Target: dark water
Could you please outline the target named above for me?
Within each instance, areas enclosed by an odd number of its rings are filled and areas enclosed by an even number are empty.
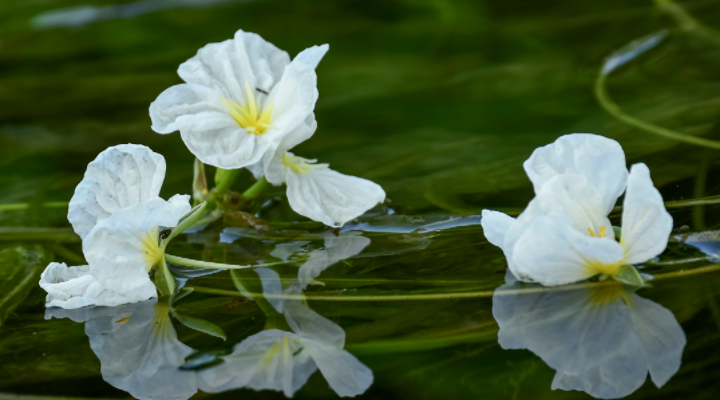
[[[720,1],[689,1],[678,3],[705,28],[691,29],[661,1],[378,1],[145,1],[117,7],[87,9],[75,20],[48,12],[69,7],[119,5],[112,1],[6,1],[0,5],[0,204],[21,204],[0,214],[0,399],[49,397],[186,399],[196,391],[198,376],[240,342],[285,319],[264,316],[275,304],[272,287],[307,277],[307,306],[345,335],[345,349],[373,371],[374,380],[364,398],[590,398],[585,392],[551,390],[555,372],[549,365],[585,363],[636,398],[714,398],[720,370],[720,274],[717,269],[720,208],[713,206],[670,208],[677,233],[708,232],[699,246],[672,242],[658,262],[647,264],[643,271],[657,276],[650,287],[632,293],[615,286],[538,291],[529,286],[494,293],[504,282],[506,263],[501,251],[486,241],[476,215],[484,208],[520,211],[534,195],[521,165],[534,149],[570,132],[594,132],[620,141],[630,163],[645,162],[666,202],[720,195],[718,151],[667,139],[633,127],[608,115],[594,99],[592,86],[605,56],[632,40],[666,28],[671,33],[659,46],[612,73],[607,88],[630,115],[687,134],[720,139],[720,36],[711,27],[720,26]],[[334,169],[379,182],[392,202],[367,214],[335,235],[291,212],[280,188],[267,193],[254,209],[273,229],[261,232],[230,220],[176,239],[167,252],[191,258],[238,264],[290,261],[264,274],[220,272],[187,280],[194,291],[171,305],[163,300],[117,308],[69,312],[44,310],[45,292],[36,285],[40,273],[50,261],[84,264],[79,239],[71,232],[62,203],[69,200],[89,161],[108,146],[126,142],[145,144],[166,157],[169,168],[161,196],[190,192],[193,158],[178,136],[152,133],[147,107],[163,89],[180,82],[174,70],[203,44],[229,39],[237,28],[258,33],[292,55],[313,44],[330,43],[330,50],[318,69],[317,134],[298,149],[305,156],[331,163]],[[627,372],[631,365],[668,365],[680,358],[680,370],[659,390],[648,377]],[[321,372],[314,373],[295,398],[337,398]],[[210,321],[226,332],[226,340],[190,329],[179,321],[187,316]],[[219,394],[196,393],[196,397],[284,398],[281,392],[241,389]],[[252,180],[246,172],[234,187],[241,192]],[[241,371],[225,361],[229,375]],[[684,333],[688,344],[671,341]]]

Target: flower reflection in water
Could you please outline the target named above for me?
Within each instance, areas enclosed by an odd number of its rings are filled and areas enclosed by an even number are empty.
[[[313,311],[298,298],[303,288],[329,266],[359,253],[370,243],[369,239],[353,234],[343,234],[338,237],[326,236],[324,248],[312,251],[308,260],[299,270],[300,282],[294,276],[287,280],[289,286],[283,289],[283,281],[277,272],[267,267],[245,272],[255,276],[242,284],[243,279],[233,271],[233,277],[241,293],[255,293],[254,300],[267,317],[265,329],[246,338],[235,346],[231,354],[221,357],[222,363],[204,368],[202,363],[195,366],[185,363],[194,350],[178,340],[170,315],[178,315],[165,298],[156,299],[113,307],[86,307],[75,309],[48,308],[46,318],[69,318],[76,322],[84,322],[91,347],[100,361],[102,377],[105,381],[141,400],[186,400],[200,389],[206,392],[215,393],[242,388],[261,390],[267,389],[281,391],[290,398],[305,385],[310,376],[319,369],[332,389],[340,396],[349,397],[364,393],[374,381],[372,371],[344,349],[345,333],[341,327]],[[281,294],[293,295],[293,299],[283,299]],[[295,245],[292,252],[300,249]]]
[[[180,342],[169,316],[170,306],[163,300],[152,299],[147,301],[114,307],[90,307],[68,310],[57,308],[46,309],[46,318],[69,318],[76,322],[85,322],[85,332],[89,338],[91,348],[101,362],[101,373],[104,380],[113,386],[129,393],[137,399],[178,400],[185,400],[197,392],[196,375],[194,371],[185,371],[178,368],[194,350]]]
[[[332,389],[340,396],[349,397],[364,393],[373,381],[372,371],[344,349],[345,333],[340,326],[314,312],[299,300],[285,300],[283,306],[285,319],[292,332],[273,328],[262,331],[249,337],[237,345],[231,354],[223,358],[224,362],[217,366],[202,370],[198,373],[200,390],[212,393],[243,387],[259,390],[267,389],[281,391],[289,398],[304,385],[312,374],[319,369]],[[289,294],[301,294],[300,288],[292,286],[284,291]]]
[[[649,373],[656,386],[661,387],[678,371],[686,341],[684,332],[672,313],[655,302],[642,298],[621,284],[602,284],[573,288],[540,289],[536,292],[518,294],[514,290],[521,287],[516,282],[498,288],[493,297],[493,314],[501,328],[497,338],[504,349],[527,349],[535,353],[557,372],[552,383],[552,389],[575,390],[584,391],[597,398],[619,398],[629,395],[642,386]]]

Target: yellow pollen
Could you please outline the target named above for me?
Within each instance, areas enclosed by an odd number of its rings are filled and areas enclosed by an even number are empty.
[[[131,316],[128,316],[119,320],[115,321],[115,323],[120,323],[129,321],[130,317]]]
[[[595,235],[593,231],[591,230],[593,229],[587,228],[588,231],[591,237],[595,237]]]
[[[599,228],[599,237],[603,238],[606,237],[606,228],[607,227],[603,226]]]
[[[144,253],[144,257],[146,261],[146,268],[148,272],[162,260],[164,253],[162,249],[158,246],[159,231],[159,227],[155,227],[146,232],[141,238],[142,247],[141,248]]]
[[[231,116],[240,127],[245,129],[249,133],[257,135],[262,135],[272,126],[271,117],[274,105],[274,102],[270,102],[264,110],[259,110],[252,89],[247,82],[246,87],[247,103],[242,106],[237,104],[231,100],[221,97],[221,100],[230,112]]]
[[[312,159],[306,159],[302,157],[294,156],[283,153],[282,158],[282,163],[288,168],[292,171],[298,174],[308,174],[311,170],[327,168],[330,164],[316,164],[318,160]]]

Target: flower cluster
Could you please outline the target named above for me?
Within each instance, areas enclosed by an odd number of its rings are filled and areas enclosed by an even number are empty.
[[[537,149],[524,164],[524,168],[534,187],[536,196],[517,219],[496,211],[483,210],[482,226],[488,241],[502,249],[507,259],[509,269],[516,279],[550,286],[565,284],[587,279],[596,275],[609,276],[626,283],[637,284],[641,280],[633,265],[647,261],[663,252],[672,228],[672,218],[666,210],[661,196],[653,184],[646,164],[634,164],[628,174],[623,149],[614,140],[591,134],[570,134],[562,137],[552,144]],[[618,199],[625,192],[622,214],[622,225],[618,239],[608,217]]]
[[[329,169],[328,165],[294,155],[289,150],[313,136],[317,126],[313,110],[318,98],[316,68],[328,49],[328,45],[314,46],[301,52],[291,61],[287,53],[279,49],[256,34],[238,30],[233,39],[207,45],[198,51],[197,55],[180,65],[178,73],[185,83],[168,88],[150,105],[153,131],[164,134],[179,131],[187,147],[201,162],[223,169],[248,168],[258,180],[264,176],[273,185],[287,184],[287,196],[292,209],[302,215],[330,226],[337,227],[360,215],[385,199],[385,194],[381,187],[371,181],[341,174]]]

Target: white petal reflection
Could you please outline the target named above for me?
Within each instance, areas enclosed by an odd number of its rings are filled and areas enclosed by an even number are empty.
[[[274,328],[265,330],[247,338],[237,345],[230,355],[223,357],[224,362],[217,366],[204,369],[198,372],[198,387],[205,392],[214,393],[243,387],[258,390],[267,389],[281,391],[288,397],[292,397],[296,391],[303,387],[311,375],[319,369],[332,389],[341,397],[351,397],[364,393],[374,381],[372,371],[344,349],[345,333],[341,327],[313,311],[298,300],[285,300],[283,306],[285,319],[292,332]],[[296,286],[292,286],[284,291],[290,294],[300,294],[301,290]]]
[[[362,252],[371,242],[369,238],[362,236],[360,232],[349,232],[336,236],[331,233],[326,234],[324,248],[315,250],[310,253],[310,257],[300,268],[298,274],[299,285],[304,289],[327,268],[341,261],[354,256]]]
[[[684,332],[672,313],[658,304],[643,298],[620,285],[596,285],[589,288],[557,288],[519,294],[513,291],[521,286],[515,284],[507,284],[497,289],[493,297],[493,314],[501,328],[497,338],[504,349],[527,349],[535,353],[557,372],[552,383],[552,389],[585,391],[593,397],[607,399],[627,396],[643,385],[649,372],[654,383],[659,387],[666,383],[678,370],[686,341]]]
[[[139,400],[186,400],[198,391],[195,371],[185,371],[178,368],[194,350],[179,341],[169,316],[169,308],[166,302],[157,303],[156,298],[152,300],[115,307],[88,307],[71,310],[52,308],[46,309],[46,319],[54,318],[69,318],[76,322],[85,322],[85,333],[89,336],[90,346],[100,361],[102,378],[114,387],[126,391]]]

